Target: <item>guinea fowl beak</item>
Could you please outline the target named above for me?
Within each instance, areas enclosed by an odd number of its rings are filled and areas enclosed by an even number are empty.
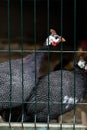
[[[62,37],[61,40],[61,42],[65,42],[66,41],[65,38]]]

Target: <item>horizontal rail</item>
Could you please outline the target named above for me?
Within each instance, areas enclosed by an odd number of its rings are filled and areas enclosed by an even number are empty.
[[[46,123],[34,123],[36,124],[32,123],[0,123],[0,127],[31,127],[32,128],[37,127],[35,128],[44,127],[48,127],[49,124],[49,128],[60,128],[61,126],[61,124],[54,124],[50,123],[52,124],[48,123],[50,124]],[[64,124],[63,122],[62,127],[63,128],[74,128],[72,127],[77,128],[87,128],[87,125],[77,124]]]
[[[48,102],[38,101],[28,102],[30,101],[22,101],[24,102],[20,101],[22,102],[16,101],[0,101],[0,103],[16,103],[20,104],[18,103],[23,104],[21,103],[30,104],[36,104],[34,103],[41,104],[48,104]],[[78,105],[76,104],[81,105],[87,105],[87,102],[84,102],[80,103],[62,103],[62,105],[65,104],[73,104]],[[61,104],[61,102],[54,102],[56,101],[52,102],[49,101],[50,104]]]
[[[87,53],[87,51],[65,51],[61,50],[63,51],[55,50],[47,50],[49,51],[45,50],[16,50],[11,49],[10,52],[20,52],[21,54],[21,51],[24,52],[31,52],[29,53],[34,52],[51,52],[62,53],[60,52],[65,53]],[[1,54],[3,52],[9,52],[9,50],[0,50]]]

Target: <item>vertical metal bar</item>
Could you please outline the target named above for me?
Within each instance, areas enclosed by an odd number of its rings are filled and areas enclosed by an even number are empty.
[[[76,65],[76,0],[74,0],[74,65]],[[76,78],[76,72],[74,70],[74,105],[75,105],[76,91],[76,82],[75,84]],[[76,108],[74,108],[74,115],[73,128],[75,130],[76,117],[75,113],[76,115],[75,111],[76,113]]]
[[[12,126],[10,125],[11,121],[11,114],[12,104],[11,100],[12,98],[12,94],[11,96],[12,92],[12,75],[11,62],[11,54],[10,41],[10,0],[8,0],[8,50],[9,56],[8,54],[9,58],[9,64],[10,78],[10,87],[9,85],[10,89],[10,108],[9,121],[9,125]]]
[[[63,50],[62,45],[62,41],[61,43],[61,60],[60,58],[61,62],[61,115],[62,113],[62,104],[63,106],[62,101],[62,95],[63,97],[62,90],[62,52]],[[61,0],[61,37],[63,33],[63,0]],[[60,119],[61,119],[60,125],[60,129],[62,130],[62,114]]]
[[[48,117],[47,118],[48,128],[49,130],[49,126],[50,116],[50,74],[49,76],[50,72],[50,51],[49,53],[50,49],[48,45]],[[50,16],[50,1],[48,0],[47,3],[47,31],[49,36],[50,24],[50,20],[49,22]],[[48,42],[49,44],[49,40],[48,38]]]
[[[34,40],[35,54],[35,87],[37,87],[36,84],[37,81],[36,80],[37,76],[36,78],[37,75],[36,68],[36,61],[37,63],[36,58],[36,52],[37,54],[36,49],[36,0],[34,0]],[[35,114],[34,118],[35,128],[36,130],[36,124],[37,120],[36,122],[37,114],[37,89],[34,90],[36,90],[35,93]]]
[[[22,68],[21,73],[22,71],[22,128],[23,126],[24,111],[24,74],[23,76],[24,72],[23,61],[23,0],[20,1],[21,7],[20,12],[21,10],[20,14],[21,18],[20,19],[21,21],[20,25],[21,23],[20,29],[21,27],[20,31],[21,29],[21,53],[22,63],[21,64]]]

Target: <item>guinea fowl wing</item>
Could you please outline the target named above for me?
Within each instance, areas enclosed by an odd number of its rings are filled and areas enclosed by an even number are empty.
[[[50,81],[49,82],[49,87],[48,84],[48,76],[43,77],[39,82],[36,90],[37,97],[36,95],[37,106],[34,105],[36,104],[31,104],[33,103],[27,105],[27,113],[32,113],[33,115],[36,109],[37,111],[37,121],[47,121],[47,116],[49,112],[49,114],[50,119],[55,119],[60,115],[66,112],[72,110],[75,105],[77,102],[81,102],[82,99],[84,94],[85,86],[85,81],[84,74],[76,72],[76,75],[74,75],[74,72],[66,71],[63,70],[61,76],[61,71],[52,72],[49,76]],[[35,100],[34,90],[31,97],[30,97],[28,101],[32,102],[36,101]],[[73,76],[76,76],[75,82],[74,79],[75,77]]]

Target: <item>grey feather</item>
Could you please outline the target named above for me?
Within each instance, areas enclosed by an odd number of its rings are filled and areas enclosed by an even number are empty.
[[[68,111],[69,111],[74,108],[76,103],[79,102],[81,102],[83,98],[85,90],[87,89],[87,76],[84,71],[85,70],[82,70],[78,67],[76,67],[75,70],[71,71],[72,72],[63,70],[61,74],[61,71],[57,71],[50,73],[49,78],[50,79],[48,83],[48,76],[46,76],[39,80],[38,86],[37,87],[35,91],[36,91],[36,101],[35,98],[34,91],[32,91],[32,93],[28,100],[26,101],[31,102],[37,102],[37,105],[33,103],[29,104],[27,104],[26,109],[26,113],[25,120],[31,121],[31,117],[35,118],[34,117],[35,111],[36,113],[37,121],[42,122],[46,122],[47,120],[48,114],[50,119],[57,119],[59,115],[60,115]],[[29,117],[26,119],[27,115]],[[49,105],[48,107],[48,103],[49,101]],[[48,85],[49,83],[49,87]]]
[[[11,70],[10,72],[10,67],[9,62],[0,63],[0,109],[4,108],[8,108],[18,106],[21,104],[22,104],[22,100],[25,101],[26,99],[30,94],[32,90],[35,86],[35,85],[38,81],[40,74],[40,72],[39,71],[42,63],[43,57],[44,59],[45,52],[41,51],[43,52],[36,52],[36,56],[35,55],[35,53],[31,53],[33,54],[26,56],[28,57],[23,58],[23,69],[22,68],[22,59],[14,60],[9,61],[11,62]],[[40,49],[43,50],[47,50],[48,48],[48,46],[44,46]],[[35,63],[35,59],[36,58],[36,65]],[[23,72],[21,71],[23,70]],[[36,69],[35,67],[36,66]]]

